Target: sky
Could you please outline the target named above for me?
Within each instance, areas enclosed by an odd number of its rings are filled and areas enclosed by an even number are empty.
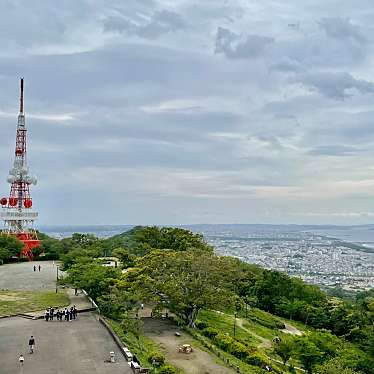
[[[40,224],[158,224],[237,223],[364,224],[374,222],[374,8],[371,0],[287,0],[283,1],[219,0],[64,0],[56,2],[45,0],[0,0],[0,189],[5,197],[10,192],[6,180],[13,157],[18,106],[19,77],[25,77],[25,106],[28,131],[28,161],[31,172],[38,177],[38,184],[31,191]]]

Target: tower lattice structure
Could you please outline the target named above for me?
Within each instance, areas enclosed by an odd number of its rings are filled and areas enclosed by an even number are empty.
[[[29,258],[31,261],[33,257],[32,249],[39,246],[40,242],[37,237],[37,234],[34,228],[34,221],[37,219],[38,213],[32,210],[32,199],[30,193],[30,185],[36,185],[37,181],[36,177],[29,175],[29,170],[27,164],[26,152],[27,150],[27,132],[24,109],[24,81],[22,77],[20,84],[20,110],[18,118],[16,137],[15,154],[13,165],[9,172],[7,182],[11,184],[9,198],[3,197],[0,201],[2,208],[1,216],[4,221],[4,234],[10,235],[14,236],[23,242],[24,246],[20,255]]]

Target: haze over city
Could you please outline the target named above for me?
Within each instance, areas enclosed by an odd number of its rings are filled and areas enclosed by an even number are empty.
[[[311,1],[264,2],[232,1],[75,1],[65,1],[63,7],[56,3],[7,1],[0,15],[0,138],[0,165],[3,193],[7,192],[6,178],[12,156],[18,105],[18,79],[25,76],[25,107],[29,138],[29,163],[40,182],[33,190],[34,204],[40,215],[40,224],[120,224],[261,223],[315,223],[354,224],[371,223],[374,215],[374,133],[373,8],[371,2]]]

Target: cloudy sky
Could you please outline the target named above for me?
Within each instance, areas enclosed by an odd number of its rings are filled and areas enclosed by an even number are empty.
[[[29,166],[40,182],[31,192],[42,224],[145,224],[222,223],[374,223],[374,8],[371,0],[288,0],[284,1],[258,0],[66,0],[55,2],[44,0],[0,0],[0,177],[4,196],[10,187],[5,182],[13,154],[18,98],[18,77],[25,76],[27,125],[29,129]]]

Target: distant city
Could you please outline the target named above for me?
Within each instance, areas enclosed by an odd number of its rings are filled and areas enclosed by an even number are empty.
[[[257,264],[266,268],[284,271],[290,275],[300,277],[307,282],[325,287],[341,287],[347,290],[363,290],[374,287],[374,226],[370,225],[360,226],[313,226],[291,225],[213,225],[199,225],[183,226],[197,232],[202,233],[208,242],[215,247],[218,254],[233,256],[247,262]],[[133,226],[112,226],[95,226],[45,227],[41,230],[55,237],[64,237],[69,236],[74,232],[83,232],[92,233],[100,237],[108,237],[130,229]]]

